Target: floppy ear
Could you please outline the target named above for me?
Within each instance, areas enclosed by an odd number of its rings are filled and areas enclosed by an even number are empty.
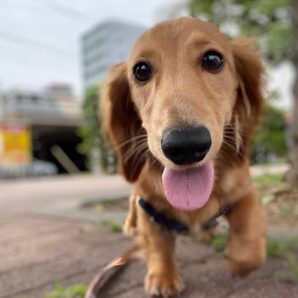
[[[108,80],[103,89],[101,96],[101,118],[103,122],[103,129],[105,134],[111,141],[115,148],[118,159],[119,170],[125,177],[127,181],[132,182],[137,179],[145,162],[145,158],[144,154],[139,154],[145,152],[144,144],[140,153],[138,148],[141,141],[145,141],[146,137],[145,131],[142,127],[140,118],[137,113],[134,105],[130,97],[129,85],[127,79],[126,66],[124,62],[115,66],[111,71]]]
[[[256,50],[254,49],[250,40],[242,39],[232,41],[232,46],[237,77],[238,82],[237,99],[234,110],[234,115],[235,126],[238,131],[239,137],[241,140],[241,144],[239,144],[240,149],[244,150],[248,147],[251,133],[252,133],[258,123],[259,117],[262,111],[263,101],[262,89],[263,85],[263,74],[264,70],[261,58]]]

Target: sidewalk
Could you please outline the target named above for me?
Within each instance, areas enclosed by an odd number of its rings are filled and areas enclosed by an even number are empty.
[[[27,215],[0,219],[0,253],[1,257],[0,278],[0,298],[43,298],[47,292],[53,289],[53,285],[58,282],[66,286],[72,285],[76,283],[88,283],[97,271],[105,264],[131,245],[132,241],[123,237],[120,233],[116,233],[81,222]],[[298,285],[290,282],[289,270],[287,262],[283,260],[270,258],[260,270],[253,273],[244,279],[232,278],[224,266],[224,260],[222,256],[216,254],[211,247],[188,237],[178,238],[177,253],[180,266],[187,288],[181,297],[192,298],[208,297],[217,298],[225,297],[234,298],[266,298],[297,297]],[[109,287],[103,292],[102,297],[109,298],[139,298],[146,297],[143,290],[143,278],[145,274],[145,267],[142,261],[135,261],[123,272],[113,280]],[[275,281],[277,272],[282,277],[284,281]]]
[[[105,210],[101,214],[90,208],[83,208],[84,205],[94,202],[99,203],[106,199],[127,196],[131,187],[119,176],[91,176],[58,177],[17,181],[0,181],[0,298],[43,298],[47,292],[53,289],[54,284],[58,282],[66,286],[72,285],[76,283],[88,283],[94,275],[104,265],[132,245],[132,240],[126,238],[120,233],[113,232],[111,226],[106,228],[99,227],[98,223],[109,220],[113,224],[123,220],[126,210]],[[269,258],[263,268],[244,279],[232,278],[224,266],[224,258],[214,252],[212,248],[200,242],[187,237],[178,239],[178,258],[187,289],[180,297],[210,297],[215,298],[226,297],[233,298],[258,297],[263,298],[298,297],[298,284],[294,284],[287,261],[275,258]],[[102,295],[106,298],[114,297],[125,298],[146,297],[143,291],[143,280],[145,273],[145,265],[140,261],[135,261],[126,270],[113,280],[111,285]],[[254,170],[256,174],[263,173],[264,168]],[[285,170],[275,167],[274,171]],[[282,276],[281,280],[277,280],[277,276]]]
[[[119,196],[128,195],[130,190],[130,186],[120,175],[106,176],[95,176],[87,175],[67,176],[60,176],[41,178],[37,178],[25,180],[12,180],[0,182],[0,213],[15,214],[27,212],[31,213],[37,210],[46,210],[57,205],[57,211],[65,205],[70,204],[79,205],[89,201],[105,199]]]

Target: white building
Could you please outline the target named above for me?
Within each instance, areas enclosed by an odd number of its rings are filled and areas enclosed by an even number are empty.
[[[15,119],[30,125],[37,126],[43,125],[48,126],[78,126],[81,116],[81,108],[79,102],[73,94],[70,86],[62,84],[53,84],[44,90],[38,91],[19,89],[14,89],[3,92],[1,101],[0,121]]]
[[[99,24],[92,28],[83,35],[81,40],[82,66],[84,87],[85,91],[88,87],[99,84],[105,77],[108,70],[111,66],[127,59],[131,51],[134,44],[138,38],[145,30],[145,28],[140,26],[130,24],[125,22],[117,21],[108,21]]]

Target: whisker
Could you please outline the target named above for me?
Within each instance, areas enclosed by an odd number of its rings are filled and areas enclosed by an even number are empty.
[[[120,144],[114,149],[119,149],[126,145],[127,144],[135,141],[141,139],[147,139],[147,134],[140,134],[142,135],[138,135],[131,138],[125,141]]]
[[[136,146],[134,146],[129,149],[125,154],[123,158],[125,163],[135,154],[136,157],[139,153],[141,151],[147,148],[148,148],[147,142],[141,142]]]
[[[236,151],[236,147],[230,143],[228,142],[223,141],[223,144],[227,146],[233,150]]]
[[[123,160],[126,164],[130,158],[131,160],[131,157],[137,154],[138,154],[138,152],[143,148],[138,149],[140,148],[138,147],[134,148],[131,148],[131,150],[125,153],[124,157],[123,155]],[[146,148],[145,146],[144,148]]]
[[[140,163],[144,161],[146,153],[150,150],[147,149],[142,152],[140,152],[139,157],[139,158],[134,164],[134,166],[132,170],[132,175],[134,175]]]

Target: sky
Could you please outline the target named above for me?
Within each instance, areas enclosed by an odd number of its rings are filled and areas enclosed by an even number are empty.
[[[39,90],[51,83],[59,82],[64,83],[71,83],[77,95],[81,94],[82,87],[80,63],[80,35],[97,23],[114,18],[149,27],[158,21],[162,20],[171,9],[175,3],[182,3],[187,0],[71,0],[0,0],[0,89],[21,88]],[[289,108],[291,104],[291,86],[293,79],[293,72],[290,65],[285,64],[276,70],[269,69],[267,81],[269,88],[278,90],[283,99],[280,103],[281,107]]]
[[[159,11],[174,2],[170,0],[76,0],[69,1],[65,0],[0,0],[0,89],[7,89],[15,87],[37,90],[52,82],[65,82],[73,85],[77,94],[81,92],[80,45],[80,35],[98,22],[114,18],[149,27],[156,21],[155,15],[159,15]]]

